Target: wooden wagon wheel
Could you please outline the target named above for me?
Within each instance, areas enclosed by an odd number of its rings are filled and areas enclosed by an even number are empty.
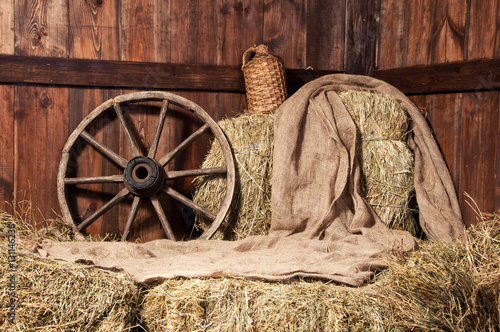
[[[62,151],[62,158],[59,169],[58,178],[58,197],[63,216],[67,222],[74,226],[77,232],[82,231],[116,205],[131,195],[133,199],[122,236],[122,240],[126,240],[133,222],[136,217],[141,200],[150,200],[168,239],[177,240],[158,197],[162,192],[209,218],[212,222],[211,226],[202,233],[199,239],[209,239],[218,228],[224,219],[230,207],[235,187],[235,167],[229,144],[224,134],[212,118],[197,104],[179,96],[165,92],[150,91],[121,95],[107,101],[100,105],[83,120],[69,137]],[[219,211],[215,214],[184,196],[168,185],[167,180],[179,178],[215,174],[226,175],[226,192]],[[208,130],[211,131],[220,144],[224,155],[226,166],[211,168],[167,171],[163,168],[180,153]],[[124,188],[92,214],[80,223],[76,224],[73,218],[67,198],[67,190],[70,186],[95,183],[124,183]],[[138,147],[125,120],[121,105],[129,103],[152,100],[162,102],[158,123],[151,143],[146,156],[141,155]],[[160,158],[156,158],[158,145],[168,111],[170,105],[177,105],[195,114],[205,124],[198,129],[168,153]],[[122,174],[92,177],[67,177],[68,169],[68,161],[75,143],[79,138],[110,160],[122,170]],[[89,129],[98,118],[105,112],[114,112],[118,118],[133,155],[129,161],[110,149],[89,133]]]

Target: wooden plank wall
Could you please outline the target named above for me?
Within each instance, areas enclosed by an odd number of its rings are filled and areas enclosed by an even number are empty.
[[[52,1],[3,0],[0,12],[0,54],[6,55],[101,60],[239,66],[245,49],[255,44],[266,43],[273,53],[283,60],[287,69],[302,69],[309,68],[359,74],[377,75],[385,70],[488,58],[500,58],[500,0],[475,1],[459,0],[432,1],[428,0],[403,1],[389,0],[364,1],[360,0],[241,0],[123,0]],[[39,84],[0,84],[0,208],[9,210],[12,202],[29,198],[45,217],[52,218],[59,212],[56,190],[56,176],[62,148],[68,136],[87,114],[104,101],[119,94],[135,91],[163,79],[161,73],[145,65],[143,85],[130,89]],[[411,99],[426,112],[451,172],[467,224],[473,223],[476,218],[463,193],[467,192],[482,210],[488,212],[500,209],[499,90],[489,88],[489,81],[467,91],[412,95]],[[236,114],[245,108],[245,98],[241,92],[184,90],[175,92],[199,104],[216,120]],[[178,142],[196,127],[196,123],[180,124],[174,122],[168,126],[169,140]],[[151,220],[144,231],[135,230],[131,237],[145,241],[160,237],[162,233],[156,221]],[[118,151],[122,137],[111,129],[95,133],[98,138]],[[86,165],[88,172],[101,169],[106,172],[110,167],[102,157],[96,156]],[[106,224],[92,225],[91,232],[97,234],[123,227],[117,220]],[[199,148],[188,157],[187,165],[195,165],[203,158],[204,150]],[[150,121],[139,112],[144,135],[151,135]],[[94,197],[90,194],[81,205],[84,210],[95,210]],[[113,220],[127,213],[126,209],[115,213]],[[102,190],[112,189],[106,185],[95,189]]]
[[[500,0],[479,1],[451,0],[436,1],[430,0],[400,1],[386,0],[381,2],[377,63],[377,70],[431,65],[480,59],[500,58]],[[487,79],[468,90],[446,93],[413,95],[411,99],[426,112],[453,178],[465,221],[469,224],[475,222],[475,213],[468,203],[474,201],[482,212],[491,212],[500,210],[500,146],[499,89],[489,90],[490,83]],[[472,199],[467,199],[466,194],[470,195]]]
[[[322,10],[321,2],[266,0],[245,0],[241,1],[219,0],[124,0],[53,1],[3,0],[0,12],[0,53],[6,55],[84,59],[240,66],[242,54],[248,47],[262,43],[268,44],[272,52],[282,58],[287,68],[306,68],[343,70],[345,1],[328,1],[328,11]],[[0,121],[0,141],[2,148],[0,155],[0,208],[10,210],[10,205],[28,198],[45,218],[53,218],[60,211],[56,192],[56,176],[62,148],[73,129],[97,106],[113,96],[142,89],[129,89],[74,87],[28,84],[6,84],[0,86],[0,106],[2,110]],[[216,120],[241,112],[245,107],[244,93],[236,92],[175,91],[179,94],[199,104]],[[112,129],[96,133],[96,137],[118,151],[121,138]],[[178,141],[187,135],[195,124],[180,127],[173,124],[168,128],[172,141]],[[109,168],[105,159],[99,156],[88,157],[87,172]],[[90,233],[102,233],[122,226],[111,220],[111,224],[92,225]],[[159,228],[132,235],[144,241],[163,236]],[[144,72],[144,87],[149,81],[162,80],[161,74],[145,67]],[[97,209],[91,194],[79,206],[88,212]],[[199,163],[206,151],[197,151],[187,163]],[[106,190],[106,185],[93,187],[97,190]],[[120,211],[115,213],[115,218],[127,212]],[[319,19],[313,14],[323,12]]]

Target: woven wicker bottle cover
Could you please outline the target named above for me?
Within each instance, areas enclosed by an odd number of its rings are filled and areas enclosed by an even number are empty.
[[[249,113],[269,113],[273,112],[284,102],[287,97],[286,80],[284,66],[280,59],[270,54],[267,46],[262,44],[249,48],[244,52],[242,69],[244,76],[248,108]]]

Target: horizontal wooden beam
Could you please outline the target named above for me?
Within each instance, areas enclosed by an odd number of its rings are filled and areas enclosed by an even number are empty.
[[[460,62],[441,64],[426,66],[418,66],[384,70],[376,70],[373,75],[375,77],[391,84],[406,94],[423,94],[453,92],[494,90],[500,88],[500,58],[496,59],[481,59],[464,62]]]
[[[41,84],[71,86],[113,87],[124,88],[178,90],[196,90],[238,92],[245,92],[243,74],[240,68],[236,66],[224,66],[193,64],[181,64],[95,60],[20,56],[0,55],[0,83],[8,83]],[[322,71],[291,69],[286,71],[289,90],[294,91],[309,81],[334,71]]]
[[[240,67],[193,64],[181,64],[115,61],[0,55],[0,83],[61,85],[66,86],[81,86],[176,90],[194,90],[240,92],[245,92],[243,75]],[[373,71],[373,76],[389,83],[407,94],[421,94],[451,92],[492,90],[500,88],[500,59],[482,59],[471,61]],[[287,81],[290,95],[306,83],[326,74],[336,73],[336,71],[320,71],[300,69],[286,69]]]

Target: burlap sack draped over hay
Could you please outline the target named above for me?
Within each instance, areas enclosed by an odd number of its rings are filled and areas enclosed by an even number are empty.
[[[357,127],[336,92],[360,89],[388,95],[400,102],[411,118],[412,132],[406,140],[415,157],[414,187],[419,208],[419,222],[422,229],[431,240],[452,241],[466,236],[455,191],[448,169],[423,115],[400,91],[385,83],[369,77],[346,75],[328,75],[307,84],[282,104],[275,114],[274,147],[271,203],[272,219],[269,236],[250,236],[238,241],[200,240],[181,242],[158,240],[142,244],[124,243],[64,243],[44,242],[43,247],[48,257],[74,261],[84,258],[88,262],[106,268],[126,271],[137,283],[180,277],[242,277],[272,280],[288,280],[295,277],[311,277],[327,279],[354,286],[362,285],[371,279],[378,270],[387,266],[382,256],[393,251],[410,251],[417,248],[417,242],[409,232],[389,229],[378,217],[363,196],[361,185],[361,169],[356,156]]]
[[[395,229],[406,230],[416,236],[418,231],[414,216],[416,212],[416,205],[412,198],[414,197],[414,156],[407,144],[407,139],[410,132],[410,118],[401,103],[385,94],[353,90],[355,91],[339,91],[338,95],[355,123],[358,131],[358,139],[357,154],[361,168],[361,181],[363,192],[367,201],[382,221],[391,228]]]
[[[397,255],[388,259],[389,268],[379,275],[376,283],[360,288],[345,287],[319,281],[300,280],[289,283],[275,283],[253,280],[214,278],[204,279],[173,279],[156,286],[145,285],[140,291],[124,276],[104,272],[83,265],[42,260],[26,249],[35,245],[33,229],[26,223],[0,212],[0,242],[3,249],[9,225],[16,224],[22,281],[18,284],[17,325],[9,325],[7,319],[9,295],[5,283],[9,275],[4,273],[4,252],[0,255],[1,265],[0,319],[2,331],[80,331],[124,331],[138,325],[151,332],[160,331],[398,331],[404,330],[483,331],[498,331],[500,324],[500,271],[497,266],[500,259],[500,215],[483,216],[482,221],[470,230],[471,242],[421,242],[421,249],[408,255]],[[25,258],[30,264],[29,269],[25,268]]]
[[[271,283],[263,281],[235,279],[179,279],[169,280],[151,289],[145,296],[142,314],[145,326],[151,331],[361,331],[460,331],[467,332],[500,331],[500,270],[498,266],[500,259],[500,214],[485,217],[480,223],[471,229],[471,241],[450,243],[441,241],[436,242],[422,241],[420,250],[404,255],[391,256],[388,260],[389,268],[377,277],[377,282],[361,288],[353,288],[312,280],[300,280],[289,283]]]
[[[214,235],[214,239],[235,240],[242,239],[252,235],[264,235],[268,234],[271,218],[271,187],[272,161],[274,138],[274,114],[242,114],[234,118],[224,119],[218,123],[230,142],[237,167],[236,177],[237,183],[231,209],[222,225]],[[218,211],[225,194],[225,179],[215,176],[204,176],[196,179],[194,201],[213,211]],[[204,168],[216,167],[224,165],[224,157],[218,141],[214,140],[202,166]],[[196,225],[204,230],[212,223],[201,215],[197,215]]]
[[[338,91],[339,96],[355,123],[358,130],[358,143],[356,153],[361,165],[361,181],[364,196],[381,220],[391,228],[410,231],[414,236],[418,235],[418,226],[415,221],[416,205],[413,200],[414,194],[414,157],[406,142],[410,127],[410,120],[406,111],[399,102],[387,95],[365,91]],[[271,224],[271,190],[272,158],[274,139],[274,114],[243,114],[236,117],[217,122],[226,135],[232,147],[237,166],[237,186],[234,202],[230,213],[214,238],[229,240],[242,239],[250,235],[267,235]],[[195,201],[213,211],[218,211],[224,196],[225,183],[222,178],[215,176],[203,176],[195,181]],[[218,142],[214,141],[205,159],[202,167],[215,167],[224,165],[223,155]],[[210,221],[198,214],[197,223],[203,231],[210,226]]]

